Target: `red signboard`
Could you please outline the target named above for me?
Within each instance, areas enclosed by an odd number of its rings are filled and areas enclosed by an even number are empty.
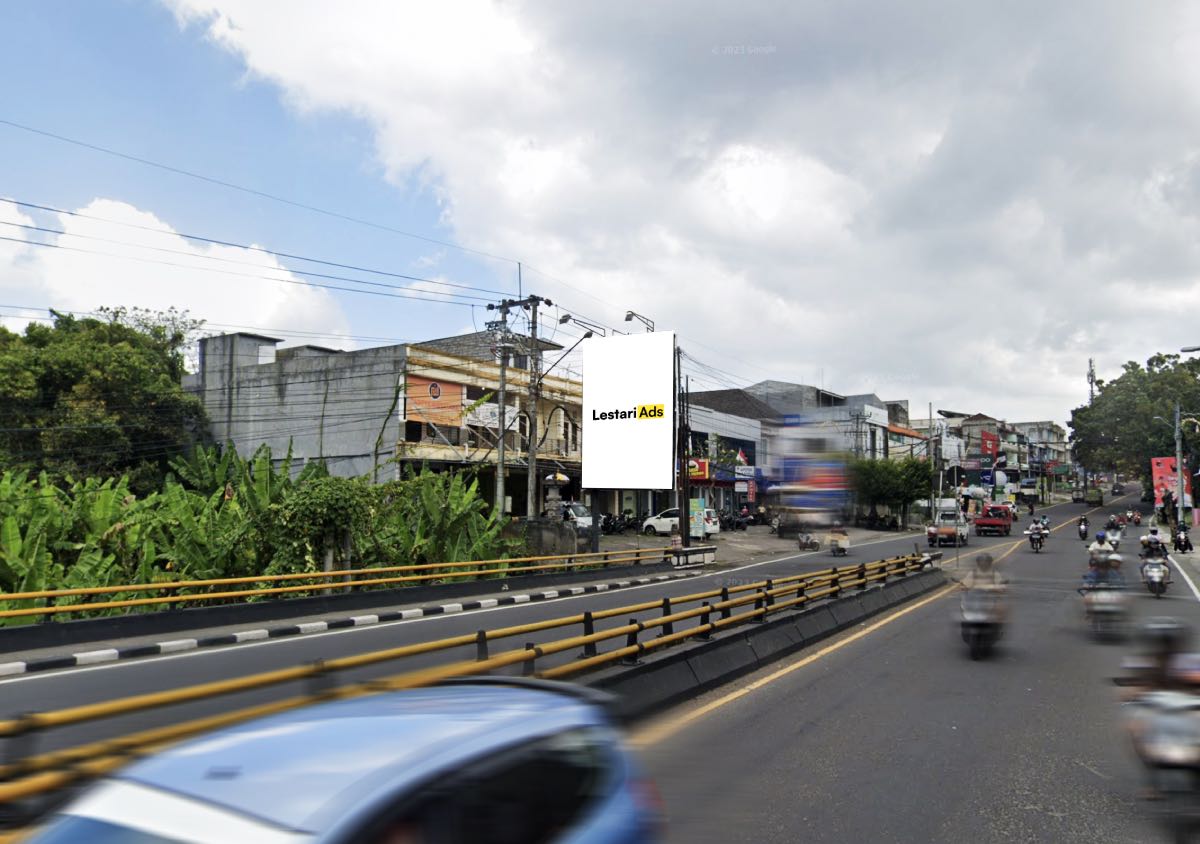
[[[1162,506],[1163,492],[1170,491],[1173,495],[1178,496],[1178,477],[1176,473],[1176,462],[1174,457],[1160,457],[1151,459],[1152,477],[1156,506]],[[1185,472],[1184,481],[1184,490],[1185,506],[1191,506],[1191,479]]]
[[[981,450],[983,454],[995,457],[998,453],[999,447],[999,435],[985,431],[981,431],[980,435],[981,439]]]
[[[688,468],[688,476],[690,480],[707,480],[710,476],[710,462],[706,459],[688,458],[687,464]]]
[[[748,480],[747,497],[750,503],[756,503],[757,486],[756,481],[752,480]]]

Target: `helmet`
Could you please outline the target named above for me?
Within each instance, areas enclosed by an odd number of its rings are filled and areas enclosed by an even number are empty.
[[[1167,617],[1156,617],[1148,619],[1141,627],[1139,634],[1153,652],[1170,653],[1176,652],[1186,645],[1191,636],[1191,632],[1188,626],[1175,618]]]
[[[1112,568],[1119,568],[1122,562],[1122,557],[1118,554],[1115,553],[1108,556],[1107,560],[1109,564]]]
[[[1158,533],[1158,528],[1156,527],[1151,527],[1149,531],[1150,535],[1157,535]]]
[[[1105,541],[1106,537],[1106,533],[1103,531],[1099,531],[1096,535],[1096,539],[1099,543]]]

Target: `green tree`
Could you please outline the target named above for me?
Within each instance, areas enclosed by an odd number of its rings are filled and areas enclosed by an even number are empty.
[[[0,327],[0,467],[46,473],[58,484],[82,477],[115,478],[128,473],[131,490],[144,494],[160,488],[170,458],[183,452],[207,427],[200,400],[182,391],[184,368],[183,349],[202,324],[173,309],[160,315],[141,310],[105,309],[101,319],[78,318],[53,312],[53,325],[31,323],[21,336]]]
[[[1144,367],[1133,361],[1124,364],[1122,375],[1109,382],[1099,382],[1097,395],[1093,401],[1072,411],[1071,438],[1076,459],[1093,472],[1114,469],[1128,474],[1147,477],[1150,458],[1174,454],[1173,427],[1154,417],[1171,422],[1177,400],[1185,411],[1200,411],[1200,359],[1181,360],[1178,355],[1156,354],[1148,359]],[[1189,442],[1185,429],[1185,453],[1194,450],[1196,441]]]

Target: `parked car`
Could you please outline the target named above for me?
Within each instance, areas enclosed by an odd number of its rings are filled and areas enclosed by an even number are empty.
[[[670,508],[645,520],[642,526],[642,532],[647,535],[670,534],[674,528],[678,528],[680,512],[678,508]]]
[[[1072,503],[1085,503],[1085,494],[1083,489],[1079,487],[1073,487],[1071,491],[1071,499]]]
[[[562,517],[564,522],[573,526],[578,537],[590,537],[592,528],[592,515],[590,510],[586,505],[576,502],[567,502],[562,505]]]
[[[130,765],[93,786],[55,814],[28,841],[38,844],[81,844],[98,841],[179,844],[354,842],[382,844],[398,841],[498,843],[514,841],[645,842],[660,840],[661,800],[624,745],[606,710],[608,698],[584,687],[511,677],[485,677],[435,686],[326,703],[263,718],[197,738]]]
[[[719,516],[716,510],[712,508],[705,508],[704,512],[705,538],[707,538],[720,533],[721,529]]]

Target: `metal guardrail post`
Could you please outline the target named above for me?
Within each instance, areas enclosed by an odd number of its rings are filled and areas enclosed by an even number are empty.
[[[667,618],[671,613],[671,602],[669,597],[662,598],[662,616]],[[674,631],[672,622],[669,621],[662,624],[660,636],[672,635]]]
[[[35,713],[31,711],[21,712],[14,720],[18,723],[18,730],[8,736],[5,741],[4,766],[10,771],[8,776],[0,777],[0,782],[18,777],[22,774],[21,761],[33,755],[32,751],[38,728],[35,722]]]
[[[725,585],[721,590],[721,602],[723,606],[721,608],[721,619],[729,619],[731,615],[731,611],[729,607],[724,605],[728,603],[729,599],[729,588]]]
[[[584,637],[595,634],[594,620],[592,611],[584,611],[583,618]],[[589,658],[597,655],[597,647],[594,641],[585,642],[581,658]]]
[[[321,697],[332,691],[335,687],[333,674],[327,669],[325,660],[317,659],[311,662],[313,670],[305,679],[308,695],[315,697]]]
[[[642,628],[642,624],[635,618],[630,618],[629,625],[634,626],[635,629],[629,632],[627,636],[626,648],[637,647],[640,654],[641,647],[638,641],[638,634]],[[636,654],[631,654],[622,658],[621,664],[628,666],[635,666],[641,663]]]
[[[704,630],[710,623],[710,615],[711,605],[709,601],[704,601],[702,605],[704,609],[700,616],[699,626],[703,629],[701,633],[697,634],[696,638],[703,641],[711,640],[712,636],[710,630]]]
[[[487,631],[483,629],[478,629],[476,636],[476,661],[486,661],[489,657],[489,651],[487,635]]]
[[[800,580],[797,584],[796,598],[797,600],[795,604],[793,604],[793,609],[800,611],[804,610],[807,603],[806,599],[806,589],[808,584],[806,580]]]
[[[754,609],[756,612],[764,609],[764,593],[762,589],[758,589],[755,593]],[[765,613],[760,613],[750,620],[753,622],[760,623],[765,620]]]
[[[764,595],[765,603],[765,607],[768,613],[775,602],[775,599],[771,592],[774,588],[773,579],[769,578],[765,581]]]
[[[38,617],[38,623],[49,623],[55,621],[55,614],[48,613]],[[54,596],[48,596],[45,600],[45,608],[51,608],[56,605]]]
[[[864,590],[867,588],[868,583],[866,579],[867,577],[867,569],[865,563],[859,563],[856,577],[861,581],[858,586],[859,589]]]
[[[522,662],[522,676],[530,676],[535,673],[536,663],[536,658],[541,655],[540,651],[536,644],[532,642],[525,642],[525,650],[533,652],[533,659],[527,659]]]

